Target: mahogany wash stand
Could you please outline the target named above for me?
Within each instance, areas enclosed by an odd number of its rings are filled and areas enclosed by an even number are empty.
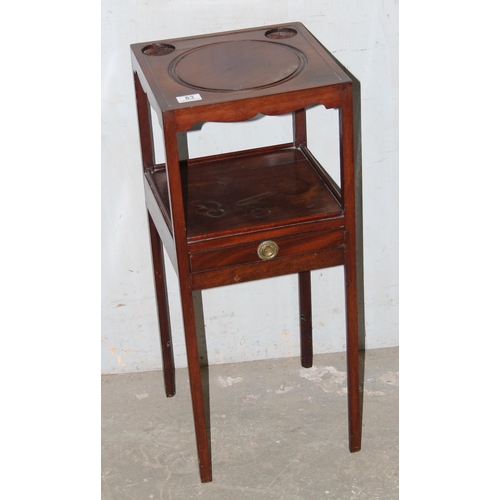
[[[201,482],[212,481],[210,444],[196,330],[193,291],[298,272],[302,367],[312,367],[311,270],[344,265],[346,309],[349,448],[352,453],[361,448],[361,423],[358,342],[358,325],[353,105],[353,82],[333,57],[300,22],[207,35],[135,44],[131,46],[144,176],[145,196],[149,222],[166,394],[175,395],[175,376],[163,251],[165,247],[179,280]],[[188,132],[196,123],[245,121],[259,115],[281,115],[290,113],[293,118],[293,142],[267,147],[181,161],[178,134]],[[308,149],[306,141],[306,107],[314,105],[339,109],[340,151],[340,186],[334,182]],[[163,134],[166,164],[156,164],[151,114],[151,107],[157,112]],[[325,130],[325,140],[331,139]]]

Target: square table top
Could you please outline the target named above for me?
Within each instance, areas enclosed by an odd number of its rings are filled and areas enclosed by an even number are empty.
[[[352,81],[335,59],[305,27],[301,22],[284,24],[180,38],[151,41],[131,45],[133,67],[146,91],[156,102],[158,111],[178,110],[216,104],[339,85]]]

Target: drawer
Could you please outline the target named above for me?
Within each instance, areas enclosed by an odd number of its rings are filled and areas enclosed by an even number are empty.
[[[191,271],[194,273],[254,263],[277,261],[284,258],[303,254],[307,254],[340,247],[344,244],[344,231],[340,229],[334,230],[330,229],[275,238],[271,240],[258,240],[248,243],[218,248],[213,250],[195,252],[190,254]]]

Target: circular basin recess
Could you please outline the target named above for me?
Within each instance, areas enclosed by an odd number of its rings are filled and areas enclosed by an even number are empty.
[[[306,58],[301,52],[293,47],[274,42],[251,40],[242,40],[213,43],[193,49],[177,57],[171,64],[169,68],[170,76],[179,83],[185,86],[204,91],[229,92],[260,89],[285,82],[298,75],[305,68]]]
[[[297,35],[297,31],[295,29],[289,28],[275,28],[267,31],[265,34],[266,37],[272,39],[282,39],[291,38]]]
[[[162,43],[154,43],[149,45],[148,45],[141,49],[145,55],[156,56],[161,56],[169,54],[175,50],[175,47],[171,45]]]

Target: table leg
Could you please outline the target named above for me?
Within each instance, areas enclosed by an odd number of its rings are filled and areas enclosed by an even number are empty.
[[[347,230],[346,237],[345,291],[346,305],[347,377],[348,391],[348,409],[349,431],[349,448],[352,453],[361,450],[361,417],[360,394],[359,371],[358,332],[358,314],[356,268],[356,263],[355,246],[350,244],[350,234]]]
[[[359,451],[361,447],[361,402],[359,368],[358,338],[359,332],[358,325],[357,266],[356,243],[356,197],[361,193],[356,193],[355,172],[354,127],[353,92],[352,86],[347,86],[343,89],[342,106],[339,114],[340,124],[341,178],[345,216],[345,268],[346,332],[348,403],[349,439],[349,448],[351,452]]]
[[[301,349],[301,364],[304,368],[308,368],[312,367],[313,361],[312,332],[312,316],[311,293],[311,276],[310,271],[307,271],[299,273],[299,292],[300,314],[300,327]]]
[[[163,244],[152,219],[148,213],[151,247],[156,295],[157,309],[162,351],[163,372],[166,396],[171,397],[175,395],[175,366],[174,362],[168,299]]]
[[[209,410],[209,405],[205,406],[198,345],[195,317],[193,295],[190,286],[185,284],[180,283],[184,325],[186,344],[189,376],[197,447],[200,475],[202,483],[212,481],[211,455],[210,446],[210,430],[207,425],[208,419],[206,414]]]

